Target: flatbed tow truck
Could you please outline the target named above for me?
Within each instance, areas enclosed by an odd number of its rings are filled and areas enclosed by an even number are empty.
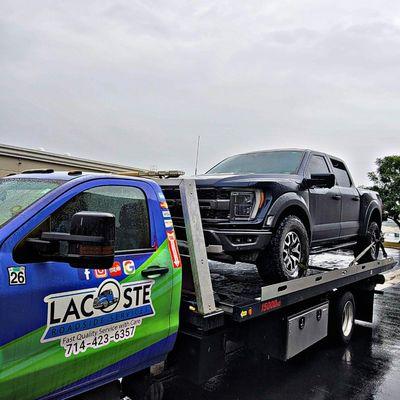
[[[328,336],[347,344],[351,338],[355,319],[372,323],[374,302],[375,285],[385,283],[383,273],[393,268],[396,263],[391,257],[359,265],[356,259],[348,268],[326,268],[322,266],[313,266],[309,268],[307,276],[299,279],[265,286],[254,271],[254,278],[241,281],[240,276],[229,284],[219,284],[218,280],[210,271],[204,239],[195,183],[193,179],[178,178],[170,179],[147,179],[110,176],[95,176],[89,179],[76,173],[84,190],[91,189],[87,182],[100,181],[96,185],[128,185],[146,190],[145,185],[149,185],[156,193],[156,204],[160,204],[168,234],[173,235],[173,227],[167,222],[169,213],[162,194],[163,188],[179,187],[185,228],[177,239],[178,246],[174,246],[174,236],[170,241],[169,251],[173,267],[182,270],[182,277],[177,287],[180,291],[172,293],[171,315],[166,317],[171,327],[177,325],[173,338],[165,347],[161,355],[135,365],[128,365],[128,352],[113,372],[91,354],[111,346],[89,345],[90,349],[71,348],[66,356],[68,363],[75,356],[77,361],[74,368],[80,368],[79,360],[86,354],[87,362],[100,364],[94,369],[88,368],[84,379],[70,378],[67,383],[58,378],[59,383],[48,392],[34,389],[33,385],[39,385],[41,381],[29,375],[24,382],[24,396],[16,389],[10,389],[8,385],[23,382],[12,376],[16,364],[30,362],[21,358],[7,363],[7,346],[15,341],[0,337],[0,360],[3,364],[0,369],[0,399],[62,399],[84,393],[85,398],[115,399],[106,389],[122,378],[122,393],[136,399],[142,398],[161,400],[163,391],[160,387],[162,380],[173,375],[178,375],[200,386],[223,369],[230,341],[245,346],[253,351],[275,359],[286,361]],[[41,343],[61,337],[61,343],[72,336],[62,336],[59,331],[61,315],[56,313],[58,305],[54,303],[47,316],[55,321],[48,321]],[[154,281],[165,271],[151,266],[142,271],[142,276]],[[34,246],[42,246],[56,240],[55,234],[43,233],[40,240],[30,238]],[[48,293],[44,301],[49,305],[53,299],[69,296],[81,296],[82,284],[77,292],[67,291],[56,296]],[[151,318],[146,319],[143,313],[143,318],[135,326],[138,333],[128,340],[142,340],[139,331]],[[98,289],[97,294],[101,294],[106,290],[113,291],[111,280],[105,279]],[[114,353],[131,342],[114,339]],[[67,364],[53,366],[58,374],[69,374]],[[127,277],[134,261],[121,258]],[[14,267],[17,279],[30,279],[25,273],[21,276],[21,267]],[[83,278],[94,275],[90,269],[77,269]],[[91,397],[92,390],[100,386],[104,397]],[[5,327],[6,318],[4,306],[0,311],[0,321]],[[162,313],[153,299],[153,316]],[[5,299],[7,289],[0,289],[0,301]],[[46,379],[56,376],[46,369],[43,373]],[[115,262],[108,276],[117,276]],[[43,179],[43,173],[23,176]],[[89,315],[87,303],[81,303],[84,311]],[[80,239],[75,236],[71,239],[61,237],[74,243]],[[26,230],[13,244],[28,234]],[[120,281],[121,287],[125,288],[128,283]],[[149,201],[155,199],[146,191]],[[66,261],[75,267],[77,261]],[[120,307],[118,303],[106,307]],[[13,271],[8,268],[10,278]],[[63,349],[69,349],[67,342]],[[68,307],[70,315],[74,311]],[[35,218],[33,212],[29,218]],[[63,317],[67,323],[69,317]]]

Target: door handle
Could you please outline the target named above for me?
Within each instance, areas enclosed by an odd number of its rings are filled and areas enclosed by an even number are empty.
[[[153,278],[157,278],[169,272],[169,268],[168,267],[150,266],[149,267],[142,271],[141,274],[143,277],[153,279]]]
[[[340,200],[342,196],[340,195],[332,195],[332,199],[336,200]]]
[[[360,198],[357,196],[355,196],[351,198],[353,199],[351,200],[356,201],[360,201]]]

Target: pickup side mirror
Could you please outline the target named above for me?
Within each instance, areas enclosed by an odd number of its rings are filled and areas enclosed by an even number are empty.
[[[43,232],[40,239],[28,239],[30,245],[35,247],[40,256],[49,261],[63,261],[69,263],[72,267],[81,268],[111,268],[114,262],[115,244],[115,216],[109,213],[83,211],[72,215],[70,233],[48,232]]]
[[[311,178],[305,178],[303,181],[304,185],[308,188],[314,188],[312,187],[321,188],[332,188],[335,184],[335,175],[330,173],[323,173],[319,174],[311,174]]]

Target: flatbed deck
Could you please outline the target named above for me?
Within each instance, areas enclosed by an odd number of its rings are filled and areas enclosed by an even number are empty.
[[[253,268],[240,266],[240,273],[223,273],[221,267],[217,269],[218,273],[211,266],[211,275],[217,306],[233,317],[234,321],[241,322],[282,308],[344,287],[357,282],[372,279],[375,284],[379,282],[384,278],[379,278],[379,275],[393,268],[396,263],[391,257],[373,262],[347,267],[328,269],[310,268],[306,277],[291,281],[270,285],[266,285],[258,278]]]

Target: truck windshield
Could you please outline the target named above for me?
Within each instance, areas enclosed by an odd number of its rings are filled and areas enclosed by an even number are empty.
[[[237,155],[227,158],[208,171],[206,174],[220,174],[224,173],[239,174],[247,173],[262,174],[295,174],[299,167],[303,157],[304,152],[300,151],[271,151],[267,152],[260,152]]]
[[[61,182],[52,180],[26,179],[8,179],[0,179],[0,226],[2,226],[47,193],[59,186]]]

